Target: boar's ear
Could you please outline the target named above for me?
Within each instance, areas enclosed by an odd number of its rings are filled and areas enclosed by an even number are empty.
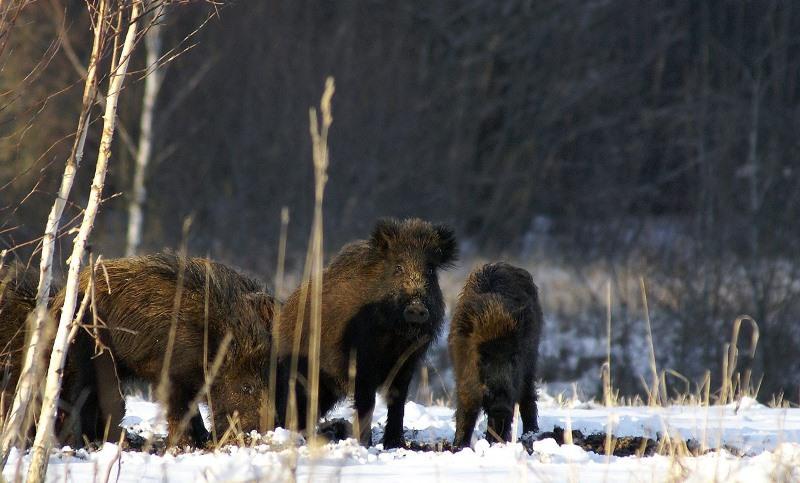
[[[251,306],[260,319],[270,326],[273,318],[274,306],[274,299],[270,294],[263,292],[253,292],[245,295],[245,299]]]
[[[377,222],[372,232],[370,240],[370,245],[376,249],[379,253],[384,254],[388,251],[392,242],[397,236],[399,232],[399,223],[396,219],[390,218],[383,218]]]
[[[438,239],[438,243],[435,249],[435,253],[437,258],[437,264],[443,268],[449,268],[457,260],[458,254],[458,250],[457,243],[453,229],[446,225],[442,224],[438,224],[433,227],[437,234]]]

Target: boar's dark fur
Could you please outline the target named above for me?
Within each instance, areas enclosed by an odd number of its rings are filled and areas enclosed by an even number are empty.
[[[458,252],[452,230],[444,225],[435,225],[419,219],[387,219],[377,222],[370,239],[352,242],[341,249],[323,273],[322,294],[322,328],[319,412],[321,416],[347,396],[351,353],[355,358],[355,405],[361,429],[360,440],[365,445],[372,444],[370,425],[377,389],[386,389],[388,417],[383,440],[385,448],[403,446],[403,413],[410,381],[419,361],[440,331],[444,312],[444,305],[436,270],[451,266]],[[302,284],[288,299],[277,324],[276,341],[278,345],[280,381],[289,381],[294,337],[303,290]],[[310,316],[310,297],[307,299],[301,329],[299,357],[299,375],[306,378],[308,363],[308,327]],[[305,427],[307,396],[304,385],[298,382],[296,392],[299,428]],[[278,392],[277,407],[279,419],[285,415],[288,395],[285,389]]]
[[[461,447],[469,445],[479,411],[483,409],[488,418],[488,435],[506,442],[510,439],[514,405],[519,403],[524,432],[538,431],[536,397],[534,384],[536,362],[542,323],[542,313],[536,288],[530,274],[525,270],[506,263],[494,263],[485,265],[471,273],[460,296],[458,304],[454,312],[448,339],[449,350],[455,370],[458,402],[454,446]]]
[[[19,263],[13,263],[0,268],[0,388],[2,388],[3,406],[2,411],[7,412],[12,404],[23,360],[23,350],[29,339],[29,328],[27,322],[35,309],[38,279],[36,270]],[[49,348],[52,343],[52,337],[55,327],[53,323],[46,323],[43,346]],[[43,350],[37,355],[40,368],[45,368],[49,357],[50,350]],[[48,299],[52,299],[58,289],[54,280],[50,286]],[[65,415],[61,412],[58,419],[59,423],[63,422]],[[48,311],[47,318],[51,317]]]
[[[35,309],[37,288],[37,280],[32,270],[20,264],[15,263],[4,266],[0,272],[0,366],[2,370],[0,386],[3,390],[5,410],[9,409],[15,390],[21,367],[23,346],[27,338],[27,329],[26,322],[28,315]],[[51,294],[56,290],[52,289]]]
[[[69,396],[88,390],[99,410],[82,412],[80,429],[90,440],[99,437],[108,417],[115,428],[125,411],[118,382],[132,379],[158,384],[167,347],[174,309],[179,273],[183,270],[183,288],[177,320],[176,338],[169,373],[169,389],[167,416],[170,444],[186,443],[185,435],[178,433],[179,422],[187,412],[193,413],[189,427],[192,443],[203,445],[209,436],[196,407],[188,407],[204,383],[204,349],[206,282],[208,270],[208,362],[210,366],[226,333],[230,332],[233,337],[222,366],[210,389],[216,431],[221,432],[228,428],[227,416],[238,412],[240,428],[246,431],[258,428],[267,381],[273,299],[259,282],[246,277],[223,265],[200,258],[182,258],[170,253],[105,261],[95,270],[94,313],[89,309],[82,323],[88,326],[97,318],[100,340],[109,350],[100,357],[95,356],[95,342],[87,330],[80,330],[68,355],[72,379],[64,391]],[[79,301],[89,285],[91,273],[88,268],[81,272]],[[54,302],[55,309],[63,304],[63,293],[59,293]]]

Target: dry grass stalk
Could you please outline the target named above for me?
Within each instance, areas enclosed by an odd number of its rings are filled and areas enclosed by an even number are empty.
[[[412,355],[426,344],[427,344],[431,337],[426,336],[422,336],[415,343],[407,347],[392,367],[387,376],[383,386],[384,388],[384,392],[387,392],[391,386],[395,378],[406,362]],[[385,399],[387,396],[385,393],[384,395]]]
[[[211,367],[205,379],[204,384],[193,399],[189,406],[191,408],[196,408],[205,396],[209,395],[211,385],[216,378],[219,370],[222,366],[223,362],[233,338],[232,333],[227,331],[220,345]],[[194,415],[193,411],[187,411],[181,419],[177,433],[182,434],[187,429],[191,419]],[[210,397],[206,398],[210,401]],[[216,425],[212,424],[212,428]],[[216,446],[216,441],[213,442]]]
[[[176,284],[176,289],[173,304],[172,316],[168,338],[166,352],[163,359],[159,383],[156,390],[156,398],[164,409],[169,406],[169,397],[170,387],[169,372],[173,355],[179,315],[184,286],[184,280],[186,264],[188,235],[192,221],[191,217],[187,217],[183,222],[182,233],[182,241],[179,253],[179,265]],[[152,439],[148,439],[144,449],[149,449]],[[167,441],[170,446],[178,443],[178,441]],[[176,432],[170,434],[181,434]]]
[[[44,480],[55,421],[56,405],[60,392],[63,372],[76,303],[81,259],[99,207],[110,155],[115,123],[118,98],[121,91],[136,37],[141,1],[134,0],[130,13],[130,19],[119,59],[118,68],[111,71],[102,135],[91,191],[79,232],[75,239],[73,251],[70,257],[68,279],[65,288],[65,298],[50,361],[42,404],[27,480],[31,482],[39,482]],[[96,35],[100,35],[101,29],[96,29]]]
[[[124,442],[125,438],[125,431],[123,430],[120,435],[117,447],[114,456],[107,466],[105,472],[102,483],[108,483],[110,479],[112,470],[116,463],[117,469],[117,482],[119,479],[121,468],[121,464],[122,446]],[[97,478],[94,480],[97,481]]]
[[[210,385],[211,381],[208,365],[208,348],[209,326],[209,314],[210,284],[211,264],[210,259],[206,257],[205,285],[204,288],[204,314],[203,367],[205,384]],[[206,392],[207,397],[206,400],[209,411],[209,418],[214,422],[214,412],[212,399],[210,393]],[[217,444],[216,425],[212,424],[211,428],[212,442],[215,447]]]
[[[640,277],[640,283],[643,307],[643,311],[645,316],[647,341],[649,349],[651,376],[651,385],[648,389],[648,406],[654,406],[658,404],[659,392],[659,380],[656,362],[650,317],[649,312],[645,282],[644,277]]]
[[[355,401],[355,389],[357,372],[356,355],[355,347],[350,351],[348,367],[348,400]],[[361,431],[361,422],[356,410],[353,415],[352,421],[353,435],[355,438],[359,438]]]
[[[752,360],[755,354],[759,338],[759,330],[758,325],[753,318],[747,315],[741,315],[734,321],[730,343],[726,345],[725,353],[726,357],[723,362],[723,376],[722,385],[720,393],[720,403],[725,404],[732,402],[745,396],[754,397],[758,390],[754,392],[751,386],[751,369],[749,368],[745,371],[743,380],[740,379],[740,374],[735,373],[738,355],[738,340],[742,322],[749,322],[752,331],[748,353],[748,357]]]
[[[302,330],[304,325],[305,309],[307,304],[309,287],[308,281],[310,274],[310,246],[306,258],[300,291],[297,319],[293,336],[289,375],[285,420],[287,428],[291,431],[297,431],[298,427],[298,417],[297,406],[296,387],[298,380],[302,376],[298,373],[299,369],[299,355],[302,336]],[[304,379],[301,383],[306,384]]]
[[[605,408],[609,408],[615,403],[612,385],[611,372],[611,348],[612,334],[611,329],[612,313],[611,282],[609,279],[606,286],[606,333],[607,337],[606,350],[606,360],[602,369],[603,396]],[[604,445],[606,460],[606,464],[610,464],[610,460],[615,445],[612,437],[613,429],[613,419],[610,410],[607,417],[606,434]]]
[[[605,406],[609,408],[612,404],[612,392],[611,365],[611,342],[612,338],[611,325],[612,316],[611,299],[611,283],[609,279],[606,288],[606,333],[607,337],[606,346],[606,361],[602,368],[603,384],[603,397]]]
[[[238,412],[234,412],[234,415],[226,415],[228,422],[228,428],[225,432],[220,438],[218,443],[217,448],[224,446],[230,442],[237,439],[241,438],[241,431],[239,426],[238,416]],[[240,445],[244,447],[244,444]]]
[[[513,413],[512,433],[511,438],[511,443],[516,445],[518,438],[518,432],[520,416],[519,407],[519,403],[515,403]]]
[[[572,427],[571,411],[572,410],[568,409],[566,419],[564,433],[564,444],[570,445],[574,444],[573,440]]]
[[[274,322],[280,320],[282,308],[281,299],[283,289],[287,240],[288,232],[288,225],[290,220],[288,207],[284,206],[281,211],[281,223],[277,267],[275,278],[275,295],[273,322],[272,325],[273,334],[270,347],[270,366],[268,380],[268,411],[266,415],[267,419],[265,423],[265,428],[270,429],[274,427],[276,418],[277,362],[277,356],[279,349],[279,339],[274,332],[277,324]]]
[[[684,375],[672,369],[661,370],[661,376],[662,398],[665,405],[668,401],[666,391],[667,384],[666,383],[666,376],[670,375],[678,379],[684,383],[684,390],[677,393],[674,403],[679,404],[684,404],[692,399],[691,392],[691,381]]]
[[[433,400],[432,391],[430,385],[430,380],[429,369],[427,364],[423,364],[420,368],[420,379],[417,392],[417,400],[422,401],[429,406],[433,404]]]
[[[310,131],[313,147],[313,159],[315,178],[315,203],[311,242],[311,314],[309,332],[308,368],[309,388],[309,396],[306,427],[310,437],[313,433],[318,417],[320,350],[322,307],[323,238],[323,214],[322,209],[324,190],[327,179],[327,171],[329,163],[328,134],[332,121],[331,100],[335,90],[333,77],[327,77],[320,105],[322,116],[321,122],[318,118],[316,108],[309,109]],[[311,443],[316,439],[309,437]]]

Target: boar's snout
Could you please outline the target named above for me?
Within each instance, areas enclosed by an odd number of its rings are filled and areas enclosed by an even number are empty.
[[[413,323],[425,323],[429,318],[429,311],[421,301],[417,299],[414,299],[405,308],[403,314],[404,319],[408,322]]]

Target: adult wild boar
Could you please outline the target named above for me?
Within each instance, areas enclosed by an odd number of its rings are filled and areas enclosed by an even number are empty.
[[[36,302],[37,282],[33,269],[27,269],[22,264],[13,263],[5,266],[0,270],[0,387],[3,393],[4,411],[8,410],[13,399],[14,394],[21,367],[23,347],[27,334],[26,320],[35,307]]]
[[[259,282],[244,276],[224,265],[199,258],[180,258],[172,253],[103,261],[95,271],[94,312],[88,309],[82,324],[90,327],[97,320],[100,341],[114,357],[94,358],[95,344],[89,330],[80,330],[68,355],[69,384],[65,383],[64,393],[71,398],[86,390],[98,401],[99,419],[92,414],[82,418],[80,430],[91,440],[100,435],[107,418],[116,426],[124,413],[124,403],[117,382],[133,379],[159,384],[173,318],[179,274],[183,274],[174,348],[168,372],[169,382],[167,417],[170,444],[189,442],[179,430],[179,423],[186,413],[190,413],[189,435],[193,444],[202,445],[210,438],[197,408],[189,406],[204,383],[204,348],[207,322],[207,362],[210,366],[226,333],[230,332],[233,337],[221,368],[209,391],[217,433],[228,429],[228,416],[238,412],[240,428],[246,431],[258,428],[267,382],[273,299]],[[89,267],[81,272],[79,301],[89,286],[91,273]],[[59,293],[54,302],[55,309],[63,305],[64,293]]]
[[[388,414],[383,443],[386,448],[403,446],[403,415],[409,384],[419,361],[440,331],[444,310],[442,294],[438,283],[437,270],[449,266],[456,259],[457,247],[453,232],[449,227],[416,219],[385,219],[377,223],[369,239],[352,242],[341,249],[323,272],[320,362],[319,414],[324,415],[334,404],[347,396],[351,353],[355,361],[354,402],[361,431],[359,438],[364,445],[372,444],[370,426],[377,389],[385,388]],[[306,420],[307,392],[301,378],[307,377],[310,297],[305,302],[303,321],[299,320],[298,310],[303,308],[302,293],[311,293],[301,285],[288,299],[278,322],[275,341],[278,345],[280,380],[284,383],[289,381],[294,337],[300,322],[299,373],[301,380],[295,387],[299,427],[304,428]],[[279,392],[277,408],[279,418],[285,415],[288,394],[285,389]]]
[[[24,347],[29,343],[30,336],[28,323],[35,310],[38,279],[38,271],[34,268],[28,267],[20,263],[11,263],[0,268],[0,389],[2,389],[2,408],[4,415],[11,409],[23,360]],[[42,349],[36,355],[43,375],[49,359],[55,327],[48,312],[43,336]],[[57,283],[54,279],[50,285],[48,299],[52,299],[57,290]],[[59,432],[66,417],[65,411],[59,411],[57,430]],[[32,427],[24,431],[26,435]]]
[[[454,446],[461,447],[469,445],[479,411],[483,409],[488,419],[488,435],[503,441],[509,441],[515,403],[519,403],[524,432],[537,431],[536,391],[534,386],[536,362],[543,318],[536,287],[531,276],[526,270],[502,262],[484,265],[470,274],[454,311],[448,341],[449,351],[455,369],[458,402]]]

